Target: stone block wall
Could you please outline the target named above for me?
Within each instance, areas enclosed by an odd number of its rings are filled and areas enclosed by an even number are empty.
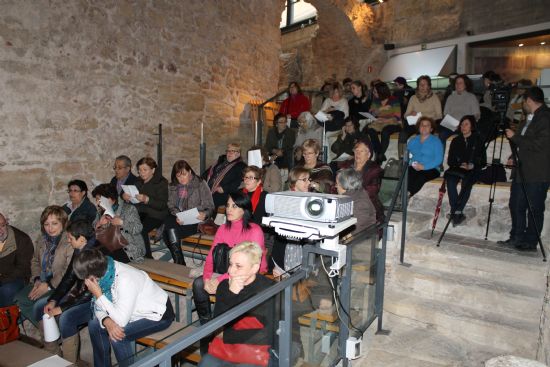
[[[156,158],[157,128],[162,122],[164,135],[164,175],[168,176],[175,159],[187,159],[197,170],[200,133],[200,122],[204,122],[207,147],[207,161],[212,163],[228,141],[240,141],[245,148],[252,144],[253,138],[248,102],[253,98],[268,98],[276,91],[279,74],[280,32],[278,27],[284,1],[239,0],[225,1],[208,0],[102,1],[6,1],[1,2],[0,22],[0,210],[10,217],[13,224],[33,233],[37,232],[39,215],[44,206],[53,203],[62,204],[67,200],[66,183],[72,178],[85,179],[91,187],[91,178],[106,182],[112,175],[113,158],[120,154],[128,154],[134,162],[146,155]]]

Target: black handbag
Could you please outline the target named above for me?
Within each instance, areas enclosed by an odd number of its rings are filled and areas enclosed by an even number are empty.
[[[460,179],[463,179],[468,175],[469,171],[460,167],[450,167],[445,173],[444,175],[446,178],[450,176],[456,177]]]
[[[214,248],[212,253],[213,261],[213,273],[223,274],[227,273],[229,265],[229,256],[230,248],[228,244],[224,243],[218,243]]]

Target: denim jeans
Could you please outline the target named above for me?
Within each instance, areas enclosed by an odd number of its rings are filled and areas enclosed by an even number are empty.
[[[25,286],[25,283],[23,279],[15,279],[15,280],[3,282],[0,285],[0,307],[6,307],[15,303],[13,301],[15,294]]]
[[[92,315],[90,302],[87,302],[71,307],[65,310],[55,318],[60,330],[61,338],[67,338],[77,334],[79,330],[79,326],[86,325],[91,319]],[[43,311],[44,306],[47,304],[47,298],[38,300],[36,306],[38,313],[35,317],[40,320],[42,319]]]
[[[449,201],[452,213],[459,213],[464,210],[465,206],[469,199],[473,185],[476,181],[479,176],[479,171],[473,171],[468,174],[461,180],[458,176],[447,175],[446,180]],[[460,181],[462,181],[461,185],[460,194],[458,193],[457,186]]]
[[[509,206],[512,222],[512,227],[510,233],[510,238],[531,245],[536,245],[538,238],[533,219],[528,210],[528,203],[523,192],[522,184],[516,181],[512,182],[509,202]],[[549,183],[540,182],[542,183],[524,183],[527,196],[531,204],[538,229],[539,236],[543,226],[544,220],[545,202],[549,185]]]

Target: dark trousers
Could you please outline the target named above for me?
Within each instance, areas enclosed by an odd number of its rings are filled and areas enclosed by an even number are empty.
[[[198,232],[198,224],[183,225],[179,225],[176,221],[176,217],[172,215],[168,215],[163,223],[165,224],[164,229],[165,232],[169,230],[174,230],[177,238],[180,240],[195,234]]]
[[[22,279],[14,279],[16,280],[7,281],[0,283],[0,307],[6,307],[15,303],[13,301],[15,294],[25,286],[25,281]]]
[[[140,219],[142,223],[143,227],[141,234],[144,240],[146,252],[145,255],[146,258],[152,258],[151,245],[150,246],[149,233],[150,231],[159,227],[165,222],[161,219],[151,217],[145,213],[140,213]]]
[[[473,171],[468,174],[462,180],[456,176],[448,175],[446,178],[446,182],[449,201],[452,213],[459,213],[464,210],[465,206],[469,199],[473,185],[477,180],[479,176],[479,171]],[[460,194],[459,195],[457,187],[459,182],[461,182]]]
[[[402,127],[398,125],[389,125],[384,127],[380,133],[380,138],[378,137],[378,133],[375,129],[368,128],[367,131],[373,147],[374,152],[381,155],[385,153],[389,145],[390,137],[393,133],[400,132]]]
[[[528,210],[528,203],[522,189],[521,183],[515,181],[512,182],[509,202],[509,206],[512,222],[512,227],[510,233],[510,238],[514,239],[520,242],[535,246],[538,240],[538,238],[533,219]],[[525,189],[530,202],[532,206],[533,213],[538,229],[538,236],[541,233],[544,220],[545,202],[549,185],[548,181],[539,183],[524,183]]]
[[[419,171],[415,170],[411,165],[408,169],[408,191],[411,197],[417,193],[423,186],[427,182],[436,178],[440,176],[440,172],[436,169],[425,170]]]

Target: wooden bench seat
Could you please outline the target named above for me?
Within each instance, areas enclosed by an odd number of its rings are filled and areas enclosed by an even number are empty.
[[[315,363],[322,359],[322,353],[315,353],[315,344],[319,342],[323,337],[328,336],[331,340],[335,340],[337,335],[339,332],[339,326],[338,324],[339,320],[336,314],[326,314],[315,311],[303,315],[298,318],[299,324],[308,328],[304,341],[307,346],[305,356],[305,360],[310,363]]]
[[[179,322],[173,322],[168,328],[160,332],[154,333],[142,338],[137,339],[135,343],[150,347],[156,350],[161,349],[180,338],[195,331],[196,327],[192,325],[187,326]],[[198,348],[191,347],[188,350],[180,351],[179,356],[188,361],[195,363],[199,363],[201,358]]]
[[[198,233],[191,236],[182,239],[180,245],[183,252],[187,255],[193,258],[204,260],[208,254],[213,242],[214,236],[210,235],[200,234]]]

